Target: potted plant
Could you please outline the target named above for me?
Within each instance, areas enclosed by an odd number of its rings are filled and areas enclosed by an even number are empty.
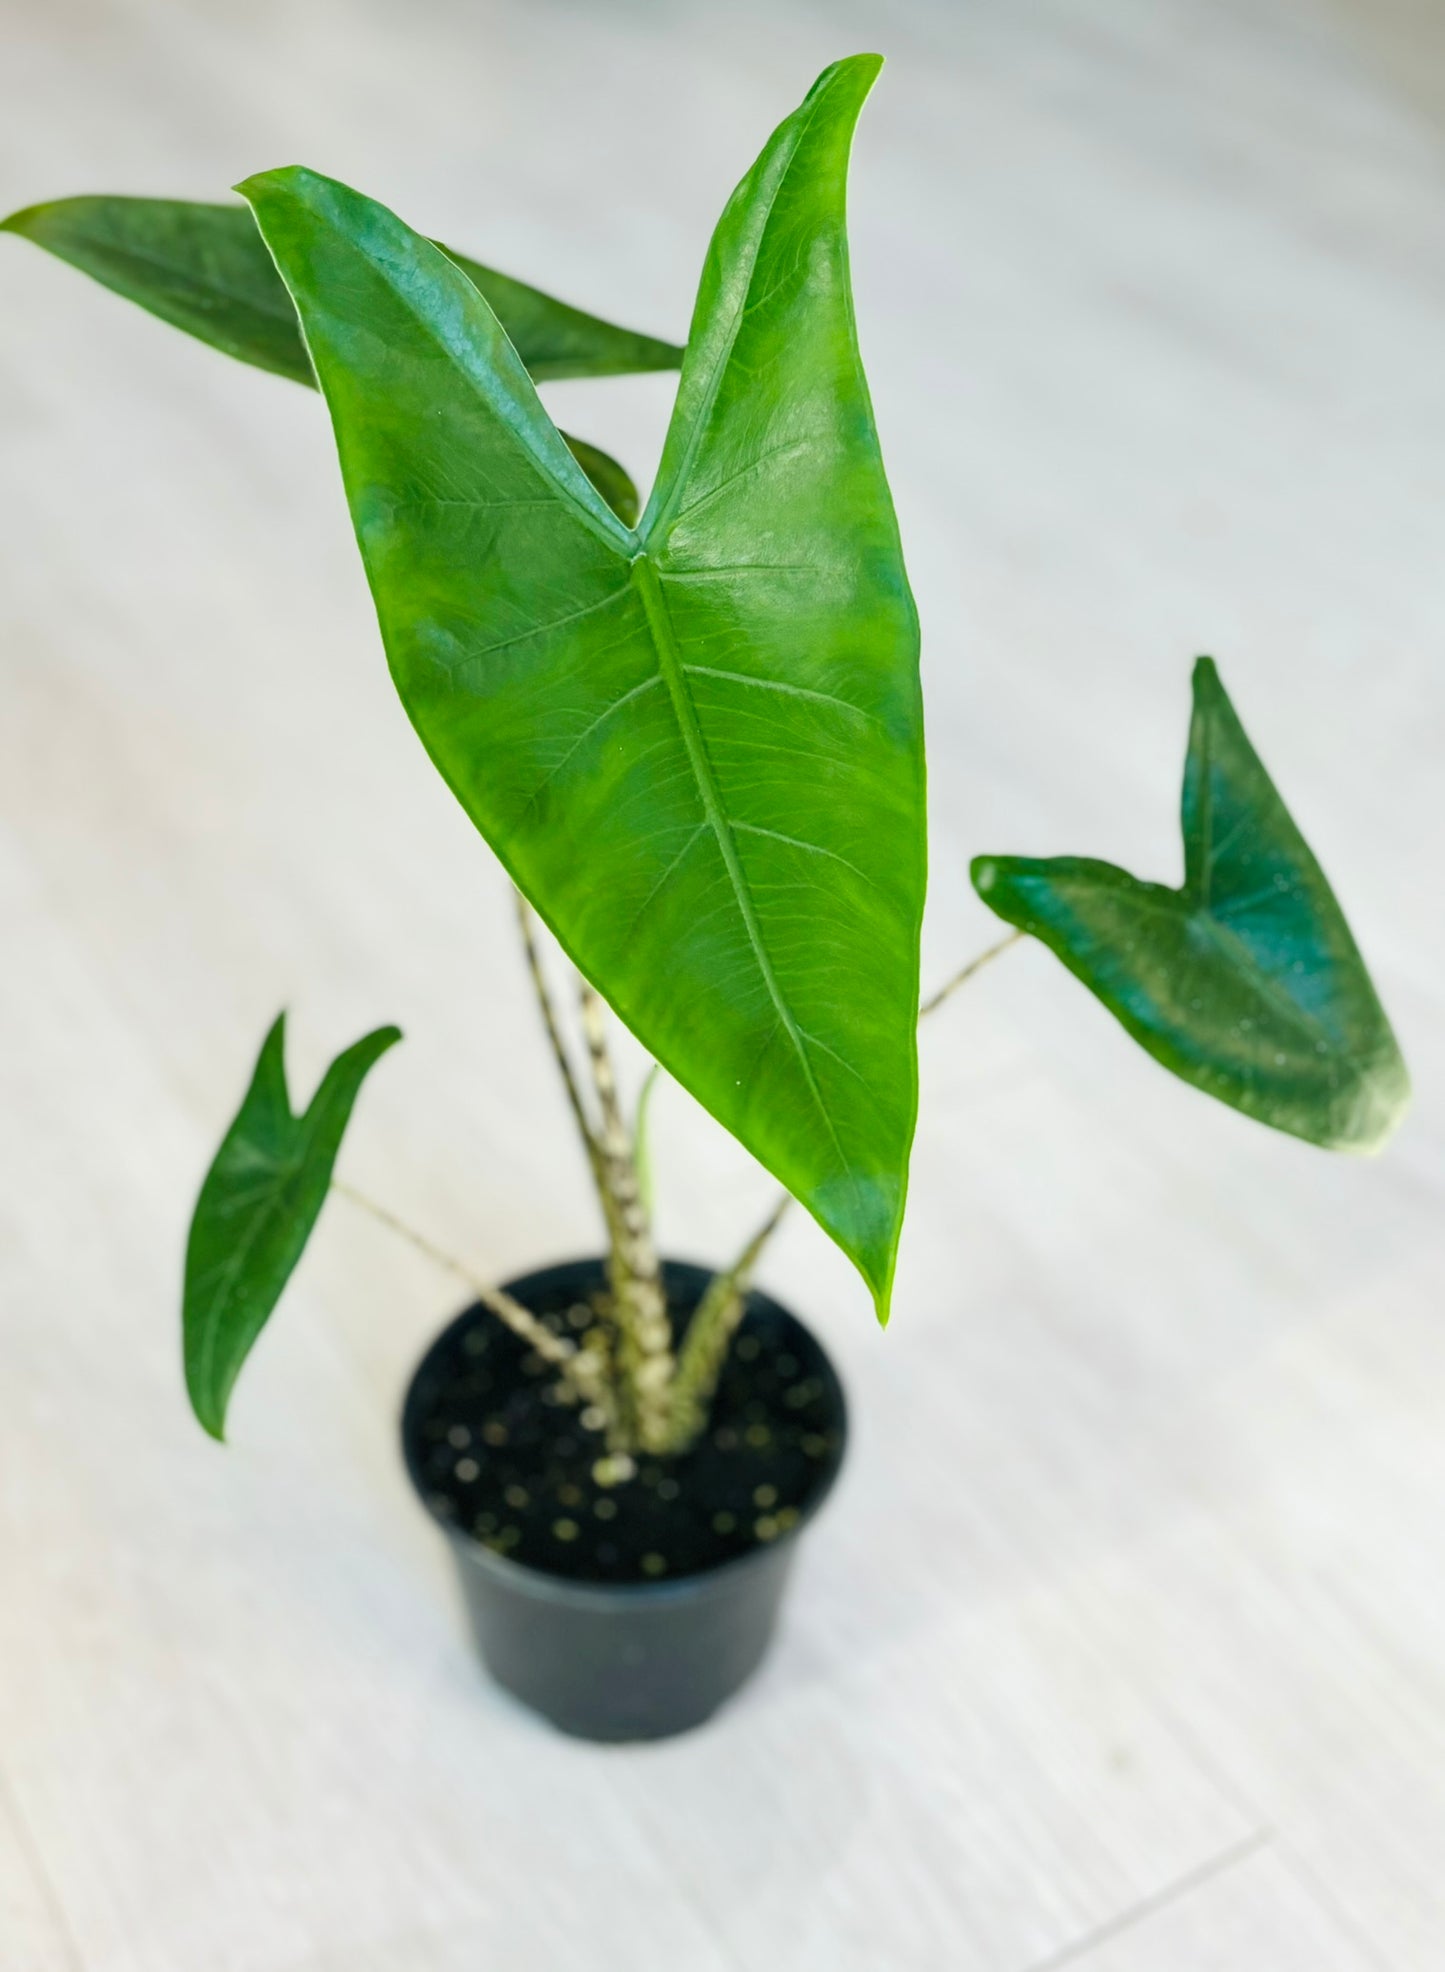
[[[1011,932],[919,1005],[919,933],[925,886],[924,756],[916,623],[854,330],[843,207],[850,135],[880,63],[862,55],[833,65],[775,132],[725,208],[708,251],[686,350],[610,327],[434,245],[373,200],[305,169],[270,171],[242,184],[243,208],[95,199],[29,209],[5,223],[220,348],[322,388],[393,679],[422,744],[516,884],[523,949],[603,1215],[606,1253],[476,1292],[415,1373],[402,1420],[408,1469],[453,1545],[484,1658],[504,1684],[567,1730],[599,1738],[659,1736],[705,1719],[745,1678],[764,1650],[796,1540],[836,1475],[847,1428],[841,1389],[821,1347],[797,1319],[751,1286],[761,1252],[791,1197],[851,1259],[887,1321],[916,1107],[916,1020],[1024,934],[1044,941],[1164,1067],[1257,1120],[1331,1149],[1376,1150],[1404,1112],[1409,1084],[1390,1026],[1330,887],[1257,757],[1209,659],[1197,662],[1182,801],[1184,882],[1175,890],[1090,859],[977,858],[972,881]],[[235,1380],[311,1233],[362,1081],[400,1035],[383,1027],[339,1055],[304,1111],[292,1109],[278,1019],[197,1199],[184,1270],[184,1369],[195,1415],[219,1438]],[[765,1224],[716,1272],[658,1260],[643,1172],[643,1115],[625,1113],[608,1045],[607,1008],[784,1186]],[[617,463],[557,432],[532,379],[674,365],[682,372],[658,475],[644,510]],[[575,1028],[548,983],[537,923],[543,921],[578,975]]]

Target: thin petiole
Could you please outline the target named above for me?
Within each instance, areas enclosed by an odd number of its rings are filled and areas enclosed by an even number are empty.
[[[919,1009],[920,1019],[932,1012],[945,1001],[958,989],[992,961],[1025,937],[1025,932],[1016,929],[1000,940],[977,955],[930,997],[922,1002]]]
[[[520,1302],[504,1290],[480,1278],[468,1266],[374,1200],[344,1181],[334,1177],[330,1188],[386,1227],[439,1267],[461,1280],[480,1301],[544,1360],[562,1373],[564,1392],[569,1401],[599,1404],[605,1411],[611,1409],[605,1384],[589,1352],[570,1338],[557,1335]]]
[[[535,933],[533,912],[520,890],[514,890],[515,905],[526,959],[546,1031],[589,1162],[595,1174],[598,1166],[598,1146],[597,1135],[588,1116],[547,984]]]

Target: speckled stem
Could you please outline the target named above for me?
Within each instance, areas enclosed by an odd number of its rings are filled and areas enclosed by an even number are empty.
[[[587,1111],[546,978],[536,936],[534,913],[520,890],[513,891],[523,946],[537,1002],[602,1208],[610,1245],[615,1244],[613,1207],[607,1168],[597,1130]],[[583,1344],[597,1361],[607,1394],[601,1405],[607,1416],[607,1442],[612,1453],[629,1453],[636,1449],[637,1437],[633,1406],[621,1384],[621,1373],[614,1357],[613,1336],[600,1325]]]
[[[630,1434],[636,1448],[655,1451],[665,1448],[670,1427],[670,1396],[675,1366],[667,1304],[649,1218],[642,1196],[630,1135],[622,1113],[606,1033],[604,1004],[593,988],[583,980],[579,987],[582,1024],[601,1121],[595,1137],[601,1172],[599,1183],[609,1234],[608,1274],[614,1307],[616,1407],[623,1445]]]
[[[686,1451],[705,1428],[716,1388],[734,1336],[745,1311],[752,1274],[760,1254],[793,1201],[785,1192],[731,1267],[713,1275],[684,1335],[672,1384],[667,1437],[663,1450],[675,1454]]]
[[[514,896],[520,931],[530,975],[547,1034],[591,1169],[600,1186],[598,1171],[599,1150],[594,1129],[585,1107],[548,987],[535,934],[533,912],[521,892],[516,890]]]

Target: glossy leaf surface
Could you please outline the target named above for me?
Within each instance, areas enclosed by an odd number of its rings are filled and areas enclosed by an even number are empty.
[[[160,318],[240,360],[314,388],[315,380],[294,307],[247,206],[119,197],[80,197],[27,208],[0,223],[0,227],[29,239]],[[486,296],[533,377],[552,379],[674,369],[682,360],[680,348],[612,325],[442,247]],[[627,526],[636,523],[638,492],[624,468],[601,448],[567,435],[566,441],[587,476]]]
[[[338,1149],[360,1087],[373,1064],[402,1037],[396,1027],[382,1027],[359,1041],[332,1062],[308,1108],[300,1117],[293,1115],[284,1074],[284,1015],[278,1018],[263,1043],[250,1086],[202,1185],[189,1234],[185,1266],[183,1309],[184,1366],[189,1397],[198,1420],[214,1437],[222,1438],[229,1398],[237,1376],[298,1261],[327,1194]]]
[[[916,622],[855,339],[843,213],[851,129],[879,64],[861,56],[834,66],[774,135],[724,211],[707,258],[658,483],[638,531],[621,526],[578,472],[490,309],[446,257],[374,202],[299,168],[263,175],[242,186],[296,302],[337,431],[344,480],[397,688],[432,758],[525,895],[647,1049],[801,1199],[860,1268],[886,1314],[915,1114],[918,934],[925,878],[923,757]]]
[[[1108,863],[1086,859],[977,858],[972,877],[980,895],[998,915],[1048,944],[1153,1057],[1177,1076],[1263,1123],[1328,1148],[1372,1152],[1386,1140],[1408,1105],[1409,1081],[1389,1022],[1333,892],[1245,734],[1211,660],[1199,659],[1194,672],[1194,703],[1182,797],[1185,881],[1181,890],[1141,881]]]
[[[0,222],[168,322],[241,360],[308,385],[315,381],[290,298],[247,206],[113,196],[85,196],[31,206]],[[532,376],[538,381],[677,369],[683,352],[675,345],[616,326],[446,248],[442,249],[486,297]]]

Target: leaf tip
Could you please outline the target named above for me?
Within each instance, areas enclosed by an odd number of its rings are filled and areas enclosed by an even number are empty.
[[[1392,1045],[1387,1054],[1363,1080],[1353,1115],[1333,1147],[1371,1158],[1378,1156],[1392,1140],[1411,1107],[1413,1090],[1409,1072],[1397,1045]]]
[[[1205,695],[1220,696],[1224,693],[1217,663],[1213,657],[1201,654],[1195,658],[1192,674],[1192,687],[1196,701]]]
[[[187,1394],[194,1417],[205,1433],[216,1443],[224,1445],[226,1441],[226,1403],[224,1399],[219,1402],[214,1401],[210,1394],[199,1390],[192,1378],[187,1376]]]
[[[394,1024],[388,1023],[374,1030],[358,1045],[365,1050],[369,1066],[375,1064],[387,1052],[403,1040],[403,1031]]]
[[[879,1327],[885,1330],[889,1324],[903,1214],[903,1202],[901,1196],[885,1244],[880,1250],[876,1249],[872,1265],[861,1258],[858,1263],[873,1300],[875,1316]]]
[[[250,175],[230,188],[254,208],[262,201],[294,192],[304,185],[318,183],[320,175],[303,166],[291,165],[271,169]]]
[[[973,858],[970,864],[970,878],[976,891],[985,900],[996,886],[1000,875],[998,858],[988,855],[981,855]]]
[[[864,52],[841,58],[822,71],[809,94],[809,99],[822,95],[839,82],[849,85],[858,106],[865,100],[884,64],[884,58],[880,54]]]

